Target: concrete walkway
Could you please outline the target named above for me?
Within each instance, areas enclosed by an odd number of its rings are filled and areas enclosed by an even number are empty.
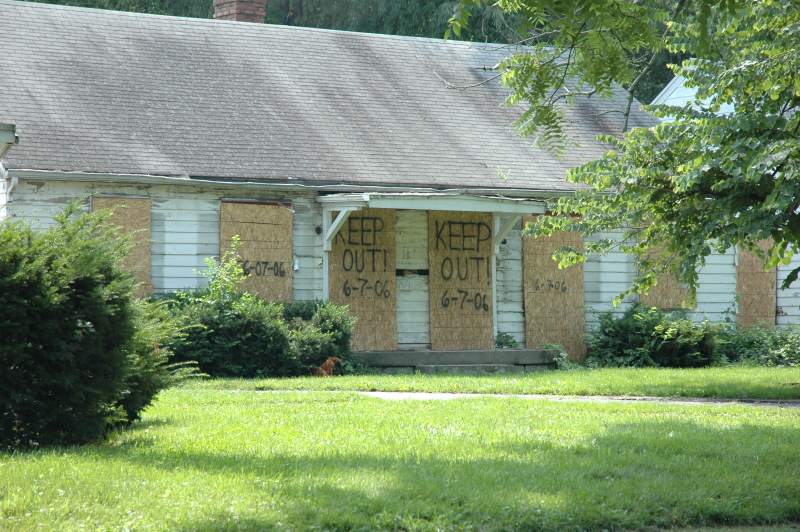
[[[800,408],[800,400],[742,399],[690,398],[653,397],[647,396],[569,396],[538,394],[503,394],[469,393],[415,392],[357,392],[364,396],[393,401],[402,400],[447,400],[482,397],[507,398],[512,398],[561,402],[608,403],[650,403],[684,405],[734,405]]]

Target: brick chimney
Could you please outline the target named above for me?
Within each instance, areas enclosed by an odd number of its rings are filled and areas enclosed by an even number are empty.
[[[228,20],[246,22],[263,23],[266,15],[266,6],[267,0],[213,0],[214,16],[215,19]]]

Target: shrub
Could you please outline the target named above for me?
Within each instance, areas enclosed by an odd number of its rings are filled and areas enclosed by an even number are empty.
[[[236,299],[226,299],[212,302],[201,296],[180,306],[179,318],[185,328],[185,335],[172,342],[169,346],[174,353],[173,362],[196,361],[201,371],[212,376],[239,377],[283,376],[295,374],[298,370],[298,364],[289,347],[289,331],[283,319],[281,305],[268,303],[245,293]]]
[[[326,302],[318,305],[311,322],[323,333],[331,334],[331,346],[333,350],[331,356],[336,356],[343,359],[348,357],[351,351],[350,347],[354,322],[354,318],[349,313],[347,306],[341,306]]]
[[[721,333],[717,342],[719,355],[730,361],[751,364],[771,366],[800,366],[800,327],[785,327],[767,328],[759,326],[745,327],[732,326]]]
[[[315,324],[308,322],[302,322],[298,327],[292,330],[289,337],[291,346],[296,358],[302,367],[303,372],[307,373],[314,368],[319,367],[329,356],[338,356],[334,354],[333,336],[331,333],[321,331]]]
[[[720,328],[707,322],[695,323],[679,313],[666,313],[654,308],[645,308],[637,305],[630,308],[618,317],[610,312],[601,313],[599,317],[599,326],[589,335],[587,365],[598,366],[630,366],[699,367],[708,365],[721,360],[715,347],[715,337]]]
[[[245,276],[240,265],[237,253],[238,239],[234,238],[232,245],[219,262],[213,259],[206,260],[208,268],[205,274],[209,280],[207,289],[195,292],[179,292],[169,299],[169,307],[178,318],[186,333],[169,344],[175,362],[197,361],[200,370],[212,376],[229,377],[250,377],[295,375],[300,371],[300,365],[289,346],[289,330],[283,318],[284,309],[281,304],[270,303],[242,291],[240,285]]]
[[[202,376],[197,370],[197,363],[193,361],[178,363],[169,363],[172,353],[168,345],[182,337],[183,333],[178,319],[171,315],[164,302],[154,302],[143,300],[134,300],[133,308],[134,333],[124,350],[127,357],[127,367],[125,383],[125,393],[118,403],[124,408],[128,423],[138,419],[143,409],[150,404],[160,391],[190,378]]]
[[[284,318],[288,323],[294,320],[311,321],[317,309],[317,307],[324,304],[322,301],[300,301],[286,304],[284,308]]]
[[[87,442],[102,436],[112,424],[126,419],[118,403],[125,386],[127,357],[124,349],[133,334],[134,326],[130,301],[134,279],[118,267],[129,246],[106,221],[108,212],[80,214],[74,205],[56,217],[56,225],[49,230],[36,233],[23,224],[5,223],[0,225],[0,308],[5,309],[0,325],[0,371],[3,375],[0,390],[0,447],[15,447],[61,443],[66,444]]]

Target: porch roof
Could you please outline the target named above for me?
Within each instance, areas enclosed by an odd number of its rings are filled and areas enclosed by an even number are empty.
[[[319,203],[327,210],[332,211],[344,210],[356,210],[364,208],[375,208],[409,210],[465,211],[470,212],[488,212],[498,214],[540,214],[545,212],[545,205],[543,201],[522,199],[499,196],[481,196],[451,193],[343,193],[322,196],[318,198]]]

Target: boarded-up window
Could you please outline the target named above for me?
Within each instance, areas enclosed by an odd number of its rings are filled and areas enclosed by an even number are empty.
[[[329,257],[329,298],[333,303],[348,305],[351,313],[356,319],[352,342],[353,351],[393,350],[397,348],[396,304],[396,259],[395,236],[396,215],[394,210],[382,209],[364,209],[351,214],[335,237]]]
[[[737,324],[741,326],[761,325],[772,326],[776,324],[777,292],[777,272],[775,268],[765,272],[763,262],[755,253],[747,250],[739,249],[736,271],[737,282],[736,291],[738,297],[737,318]],[[771,241],[761,241],[758,246],[765,251],[771,247]]]
[[[523,236],[523,249],[525,324],[526,345],[530,348],[536,348],[546,344],[560,344],[573,359],[582,359],[586,353],[585,332],[584,279],[583,264],[560,270],[552,257],[556,250],[563,247],[571,247],[578,250],[584,249],[580,234],[563,232],[550,237],[532,238]],[[528,217],[526,223],[533,219]]]
[[[271,301],[291,302],[292,298],[293,282],[292,211],[289,206],[281,204],[253,203],[222,201],[220,208],[220,240],[221,254],[229,249],[232,238],[237,234],[241,240],[238,252],[242,260],[242,267],[248,275],[242,285],[244,289]]]
[[[677,279],[669,272],[657,273],[656,280],[656,285],[650,288],[648,292],[639,296],[640,303],[648,307],[655,307],[661,309],[669,310],[685,308],[689,308],[689,290],[682,282]],[[661,252],[660,248],[652,252],[657,254]]]
[[[462,349],[490,349],[494,347],[492,315],[492,214],[438,211],[430,211],[428,225],[430,335],[432,350]]]
[[[110,221],[121,228],[123,232],[130,234],[133,240],[133,246],[123,262],[123,268],[132,273],[137,283],[134,294],[139,297],[152,293],[150,244],[151,240],[151,200],[146,198],[107,197],[92,197],[92,210],[109,209],[113,212]]]

